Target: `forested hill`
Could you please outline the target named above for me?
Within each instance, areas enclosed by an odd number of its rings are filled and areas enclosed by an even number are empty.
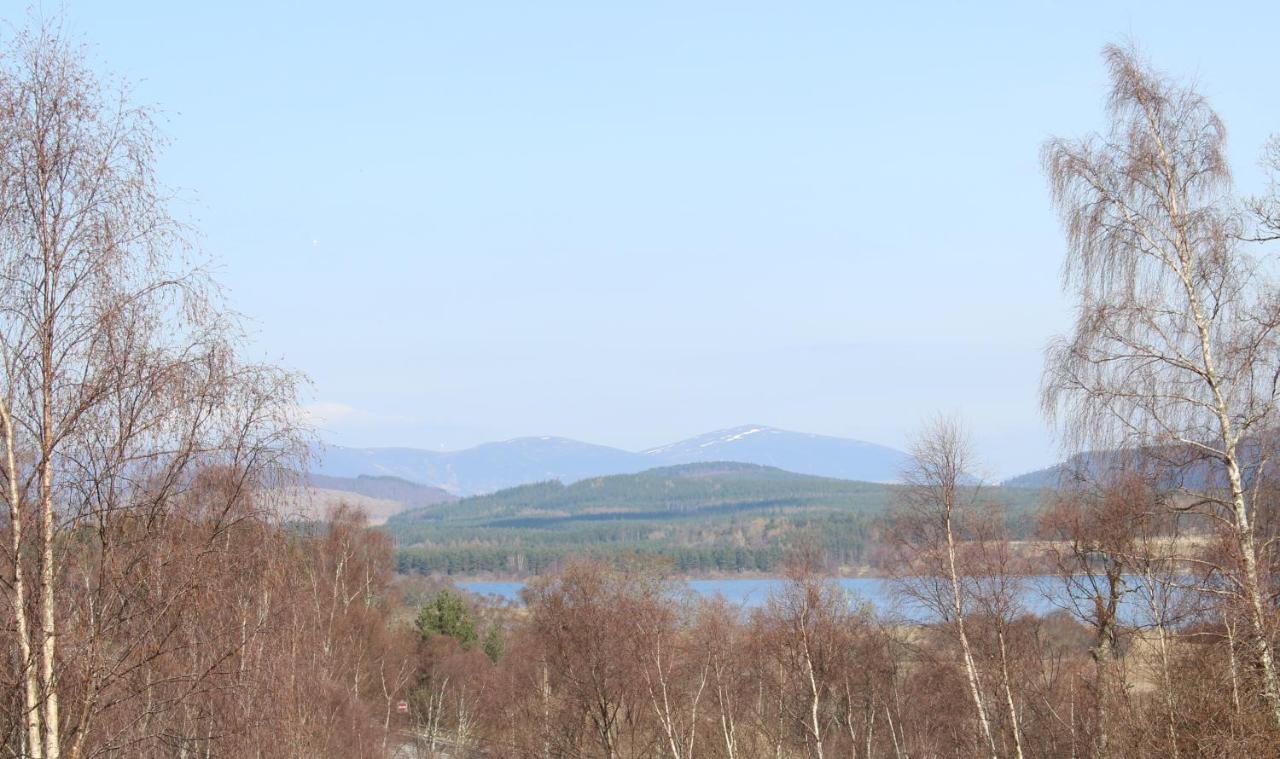
[[[879,543],[878,522],[895,501],[900,485],[849,481],[798,474],[771,467],[743,463],[713,462],[651,469],[641,473],[592,478],[567,485],[554,481],[525,485],[450,503],[411,510],[390,518],[385,528],[399,543],[401,570],[454,574],[539,572],[568,555],[618,556],[626,552],[664,556],[684,572],[772,571],[786,546],[802,535],[823,542],[835,562],[850,567],[867,563],[868,551]],[[1028,512],[1039,502],[1040,490],[990,487],[984,497],[1007,504],[1014,531],[1023,530]]]
[[[823,507],[879,510],[884,505],[896,486],[840,480],[797,474],[772,467],[730,462],[716,462],[657,468],[639,473],[592,478],[567,485],[554,481],[524,485],[443,505],[410,510],[391,520],[402,524],[427,519],[484,519],[531,525],[550,520],[586,520],[613,517],[650,518],[735,511]]]

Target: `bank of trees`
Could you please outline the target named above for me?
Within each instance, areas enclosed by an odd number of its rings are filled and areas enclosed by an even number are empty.
[[[1163,633],[1143,616],[1125,613],[1109,628],[1114,648],[1101,643],[1098,628],[1066,611],[1039,617],[1012,605],[991,577],[965,558],[956,564],[963,612],[923,624],[882,618],[850,599],[803,554],[789,561],[786,585],[763,605],[746,610],[715,600],[690,596],[649,569],[576,562],[534,581],[524,595],[525,609],[504,621],[505,653],[493,661],[451,639],[437,639],[431,656],[421,660],[409,716],[421,755],[636,757],[1174,756],[1268,756],[1276,736],[1255,666],[1243,659],[1248,650],[1211,616],[1166,623]]]
[[[700,573],[775,572],[780,568],[784,550],[779,546],[755,547],[716,546],[712,547],[694,547],[651,542],[613,542],[603,545],[587,543],[579,545],[566,542],[557,542],[550,545],[470,546],[418,546],[397,551],[397,565],[402,572],[429,575],[436,574],[458,576],[485,574],[537,575],[553,570],[574,557],[596,557],[608,562],[624,562],[637,555],[668,561],[679,573]],[[832,561],[839,561],[854,551],[832,556]]]
[[[1184,572],[1142,566],[1162,563],[1163,528],[1151,531],[1140,509],[1120,510],[1103,540],[1071,519],[1076,508],[1098,508],[1103,500],[1150,505],[1145,489],[1124,488],[1083,505],[1078,499],[1045,515],[1065,567],[1062,583],[1097,583],[1069,595],[1078,606],[1045,616],[1030,614],[1009,588],[1023,574],[1016,562],[1001,563],[999,544],[982,545],[983,505],[960,504],[953,513],[957,569],[941,585],[910,591],[937,600],[936,613],[883,617],[846,596],[825,572],[820,551],[797,552],[786,559],[786,585],[759,607],[745,609],[687,593],[660,565],[571,562],[530,582],[520,608],[497,606],[450,591],[419,590],[420,579],[397,575],[386,536],[341,511],[326,525],[285,529],[242,511],[201,564],[198,581],[166,564],[139,596],[167,597],[182,585],[189,597],[179,619],[146,616],[107,642],[144,652],[103,692],[80,746],[84,756],[315,756],[740,757],[1075,756],[1268,755],[1275,740],[1261,678],[1241,622],[1207,605],[1180,608],[1173,594],[1152,594],[1163,615],[1147,616],[1145,583],[1172,591],[1188,581]],[[0,725],[10,754],[22,756],[21,683],[10,659]],[[207,522],[181,520],[162,531],[164,553],[188,558],[206,539]],[[64,693],[82,695],[92,673],[74,653],[59,672]],[[903,572],[903,584],[940,575]],[[946,561],[945,537],[938,539],[932,556]],[[1122,609],[1109,604],[1112,575]],[[1086,550],[1099,556],[1077,565]]]

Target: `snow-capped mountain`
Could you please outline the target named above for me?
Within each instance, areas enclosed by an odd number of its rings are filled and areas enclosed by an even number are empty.
[[[772,466],[797,473],[843,479],[882,482],[897,481],[909,457],[901,451],[868,442],[820,435],[791,432],[761,425],[749,425],[709,433],[637,453],[555,437],[529,437],[485,444],[459,451],[443,452],[409,448],[349,448],[330,446],[317,452],[314,473],[331,476],[388,475],[444,489],[459,496],[483,493],[521,484],[555,479],[567,483],[598,476],[635,473],[656,467],[699,462],[726,461]]]
[[[715,461],[732,461],[770,466],[798,473],[852,480],[890,482],[899,480],[908,462],[907,454],[892,448],[857,440],[783,430],[762,425],[747,425],[709,433],[648,450],[643,453],[662,465]]]

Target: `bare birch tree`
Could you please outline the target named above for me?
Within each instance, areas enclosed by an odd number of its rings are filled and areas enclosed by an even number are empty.
[[[1112,755],[1110,740],[1113,704],[1118,702],[1123,691],[1121,640],[1126,631],[1120,614],[1123,598],[1133,590],[1126,582],[1126,575],[1136,570],[1140,556],[1139,523],[1158,507],[1158,498],[1148,480],[1131,471],[1106,477],[1100,485],[1082,477],[1058,495],[1054,503],[1041,516],[1041,528],[1047,540],[1046,550],[1062,586],[1049,595],[1092,632],[1090,654],[1094,667],[1092,682],[1094,748],[1101,758]]]
[[[219,306],[214,285],[188,251],[183,228],[167,212],[168,199],[153,172],[158,139],[147,112],[112,94],[94,77],[78,51],[48,26],[19,34],[7,47],[0,71],[0,479],[9,517],[4,590],[15,622],[14,655],[21,664],[24,755],[46,759],[87,755],[97,715],[133,695],[115,692],[139,666],[175,641],[164,634],[200,585],[199,558],[208,556],[261,477],[282,456],[292,452],[293,378],[272,368],[242,364],[237,357],[237,330]],[[206,532],[186,556],[162,556],[153,537],[175,518],[198,521]],[[228,482],[218,502],[185,499],[200,469],[223,468]],[[188,581],[151,583],[165,573],[179,572]],[[163,588],[163,596],[147,596],[144,588]]]
[[[1184,466],[1197,459],[1201,475],[1184,481],[1197,507],[1229,533],[1238,552],[1224,579],[1246,607],[1252,652],[1262,676],[1262,695],[1280,728],[1280,685],[1271,636],[1271,593],[1259,568],[1267,559],[1255,535],[1256,489],[1266,470],[1276,422],[1277,380],[1280,376],[1280,298],[1260,262],[1242,250],[1224,145],[1226,129],[1201,95],[1150,70],[1131,51],[1109,46],[1104,54],[1112,78],[1108,131],[1079,140],[1052,139],[1043,149],[1043,161],[1068,240],[1063,285],[1078,304],[1075,328],[1048,349],[1043,383],[1045,411],[1062,426],[1067,442],[1076,449],[1118,447],[1177,452]]]
[[[975,464],[965,430],[957,420],[941,417],[932,420],[910,448],[913,464],[904,475],[907,486],[903,493],[903,510],[895,531],[900,549],[905,553],[899,568],[905,574],[899,586],[908,596],[947,623],[960,650],[961,662],[983,743],[991,756],[998,755],[990,711],[966,622],[970,612],[968,604],[973,589],[967,586],[961,566],[961,539],[957,532],[962,509],[975,505],[977,488],[965,486],[964,479]]]

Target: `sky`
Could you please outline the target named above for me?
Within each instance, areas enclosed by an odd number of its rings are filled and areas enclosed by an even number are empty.
[[[1099,51],[1106,42],[1133,42],[1159,68],[1194,82],[1226,119],[1237,181],[1244,192],[1261,189],[1260,149],[1280,123],[1273,54],[1278,4],[1071,2],[952,3],[560,2],[63,2],[64,27],[85,42],[94,66],[129,84],[133,101],[154,106],[168,146],[158,166],[161,179],[179,193],[175,212],[198,227],[232,305],[248,319],[252,352],[306,373],[310,416],[330,443],[452,449],[525,435],[555,435],[637,450],[748,422],[905,447],[923,420],[940,411],[965,418],[989,475],[1004,476],[1047,465],[1060,453],[1037,404],[1044,345],[1070,326],[1071,304],[1058,288],[1063,241],[1039,165],[1038,149],[1049,136],[1079,136],[1102,127],[1107,82]]]

